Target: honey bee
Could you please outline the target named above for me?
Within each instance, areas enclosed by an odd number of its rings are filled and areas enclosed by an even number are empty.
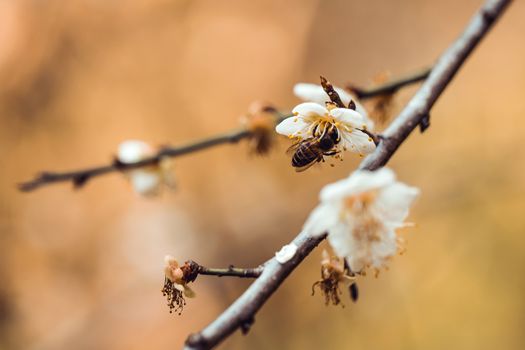
[[[324,128],[323,132],[320,135],[311,137],[297,142],[288,149],[287,153],[293,153],[291,164],[295,169],[298,172],[304,171],[314,164],[318,162],[324,161],[324,156],[332,156],[338,153],[339,151],[333,148],[340,142],[341,138],[338,129],[333,125]],[[312,134],[317,135],[317,129],[314,129]]]

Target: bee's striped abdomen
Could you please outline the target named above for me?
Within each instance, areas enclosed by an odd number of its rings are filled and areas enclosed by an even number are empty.
[[[297,149],[292,158],[292,166],[297,168],[305,166],[319,159],[320,155],[317,151],[316,153],[317,148],[313,148],[311,144],[302,145]]]

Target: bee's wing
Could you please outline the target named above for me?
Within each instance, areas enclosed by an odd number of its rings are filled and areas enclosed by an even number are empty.
[[[292,156],[303,142],[305,142],[305,140],[297,140],[286,150],[286,154],[290,156]]]
[[[296,172],[302,172],[306,170],[315,164],[319,162],[319,160],[313,160],[313,161],[306,165],[301,167],[296,167],[294,168]]]

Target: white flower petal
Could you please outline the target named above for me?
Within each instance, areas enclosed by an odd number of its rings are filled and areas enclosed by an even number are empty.
[[[404,221],[408,215],[409,209],[413,202],[418,196],[420,192],[417,188],[408,186],[402,183],[397,182],[383,188],[379,193],[379,195],[374,205],[374,209],[377,215],[381,216],[382,220],[395,228],[402,226]]]
[[[345,90],[341,88],[337,87],[334,87],[336,91],[339,95],[342,101],[345,106],[348,106],[351,100],[355,103],[356,107],[355,111],[361,115],[366,125],[368,130],[372,131],[374,126],[374,123],[370,120],[367,112],[363,105],[357,100],[357,98]]]
[[[276,127],[276,132],[283,135],[288,136],[297,136],[298,133],[302,133],[305,129],[309,127],[310,124],[305,122],[302,117],[290,117],[285,119],[280,123]]]
[[[134,190],[139,194],[147,196],[152,196],[158,194],[162,183],[160,174],[158,172],[139,169],[140,170],[136,170],[130,171],[129,176],[130,181]]]
[[[184,292],[185,291],[185,287],[182,284],[174,283],[173,286],[175,289],[181,292]]]
[[[153,154],[153,148],[146,143],[142,141],[136,140],[129,140],[123,142],[119,145],[118,150],[117,157],[120,162],[125,163],[134,163],[140,161],[145,158]]]
[[[330,115],[332,115],[336,119],[345,124],[353,128],[363,129],[364,126],[366,126],[366,122],[364,118],[357,112],[353,110],[346,108],[335,108],[330,111]]]
[[[184,288],[184,296],[190,298],[195,298],[196,296],[196,294],[189,286],[185,285]]]
[[[355,129],[349,133],[342,133],[342,138],[344,142],[344,147],[346,147],[349,151],[361,154],[363,155],[371,153],[375,150],[376,146],[372,139],[366,134],[361,131]]]
[[[326,101],[329,101],[329,97],[321,86],[316,84],[304,83],[297,83],[293,89],[293,93],[299,98],[304,101],[314,102],[324,106]]]
[[[387,168],[382,168],[375,171],[358,170],[354,172],[347,178],[325,186],[321,191],[320,196],[320,200],[323,202],[341,199],[342,198],[372,190],[379,189],[393,183],[395,180],[395,175],[393,171]]]
[[[311,118],[322,117],[329,114],[328,110],[323,106],[320,105],[312,102],[306,102],[298,105],[293,109],[292,113],[301,116],[305,118]]]
[[[351,233],[353,228],[352,222],[348,222],[338,221],[329,231],[328,239],[329,243],[337,256],[342,257],[346,257],[351,256],[354,252],[355,246],[354,239]]]
[[[394,231],[392,230],[382,233],[380,241],[371,242],[369,249],[369,258],[366,264],[370,264],[372,268],[373,267],[378,269],[384,267],[389,258],[394,257],[398,250],[397,237]]]
[[[164,259],[165,265],[170,267],[171,268],[176,268],[178,267],[178,263],[176,259],[171,255],[165,255]]]
[[[321,85],[314,84],[308,83],[298,83],[293,87],[293,92],[296,96],[302,100],[316,103],[324,106],[326,102],[331,100]],[[342,101],[347,107],[351,100],[352,100],[357,104],[356,98],[345,90],[338,87],[334,87],[335,90],[339,95]]]
[[[280,251],[275,254],[276,259],[279,263],[283,264],[289,261],[296,254],[298,247],[293,243],[289,243],[291,244],[285,245],[283,246]]]
[[[340,203],[336,201],[322,203],[315,208],[311,213],[307,219],[303,226],[303,230],[307,232],[313,236],[320,235],[323,233],[328,231],[337,224],[339,220],[338,216],[333,214],[340,212]]]

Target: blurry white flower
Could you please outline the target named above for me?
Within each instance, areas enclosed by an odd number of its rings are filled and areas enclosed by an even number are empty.
[[[118,152],[118,159],[123,163],[134,163],[140,161],[145,158],[154,155],[154,149],[148,144],[142,141],[138,140],[128,140],[123,142],[119,145]]]
[[[148,196],[157,195],[164,184],[170,187],[174,187],[174,181],[172,167],[172,159],[164,158],[158,164],[125,171],[135,191],[140,194]],[[143,141],[135,140],[129,140],[121,143],[118,148],[117,158],[121,163],[130,164],[138,162],[155,155],[156,151],[149,145]]]
[[[363,130],[367,129],[367,124],[363,117],[357,112],[351,109],[343,108],[327,108],[314,102],[308,102],[297,105],[293,110],[294,116],[285,119],[276,127],[276,131],[280,134],[288,136],[291,138],[306,139],[313,137],[319,137],[325,133],[331,131],[333,126],[336,128],[341,141],[335,145],[335,149],[340,150],[349,150],[356,153],[365,154],[371,153],[375,149],[375,145],[373,141]]]
[[[353,272],[359,272],[367,267],[378,269],[384,266],[388,259],[397,254],[399,240],[396,234],[395,229],[408,225],[403,222],[408,215],[410,206],[419,193],[418,189],[396,181],[395,174],[389,169],[384,168],[374,172],[366,171],[356,171],[347,178],[324,187],[320,194],[320,203],[310,215],[305,224],[304,229],[311,234],[320,234],[328,231],[328,240],[337,255],[346,259]]]
[[[313,102],[324,106],[326,101],[330,100],[322,86],[320,85],[308,83],[299,83],[294,85],[293,92],[298,98],[306,102]],[[356,106],[356,110],[364,119],[369,131],[373,131],[374,124],[372,120],[370,120],[366,110],[352,94],[341,88],[333,86],[335,90],[338,94],[345,106],[349,105],[350,101],[354,101]]]
[[[275,257],[276,255],[276,259],[279,263],[283,264],[289,261],[296,253],[298,247],[293,243],[289,243],[291,244],[285,245],[281,248],[279,252],[276,252]]]

